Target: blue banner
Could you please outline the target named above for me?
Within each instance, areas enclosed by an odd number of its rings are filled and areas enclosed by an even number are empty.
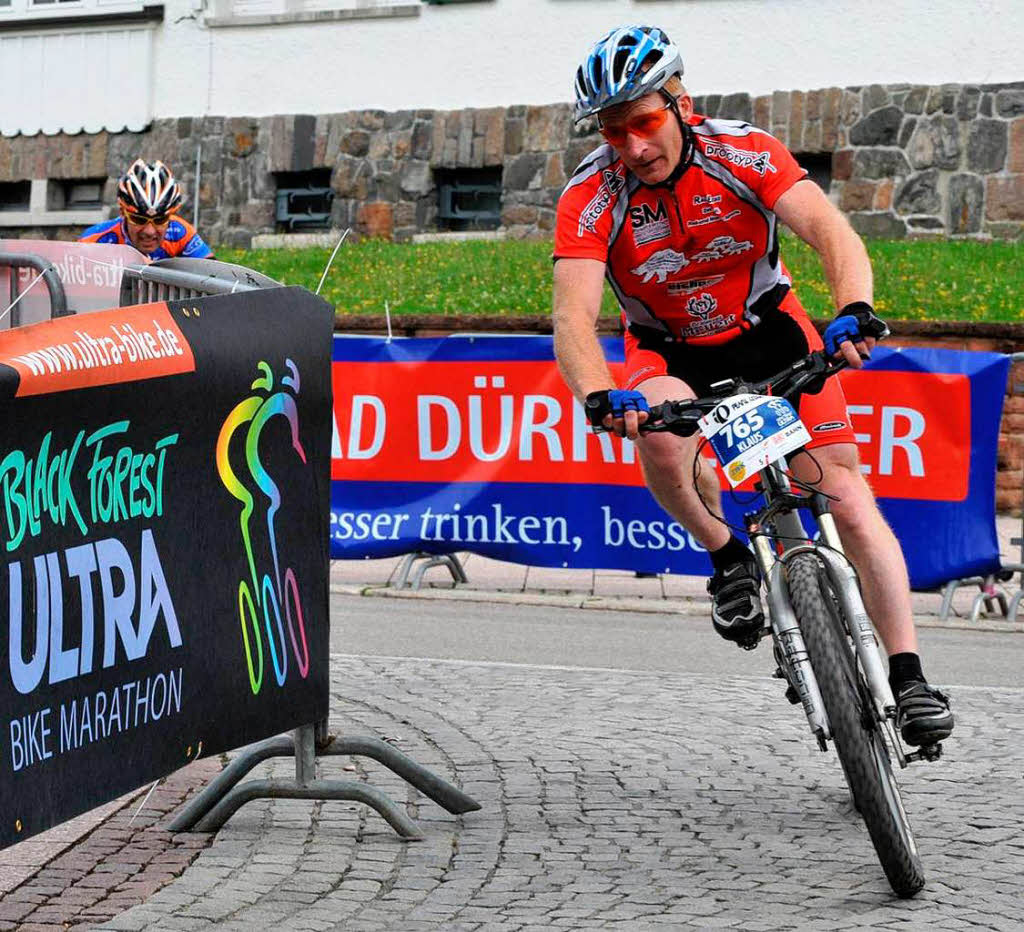
[[[331,554],[342,559],[395,556],[414,551],[441,553],[471,551],[488,557],[537,566],[616,569],[706,575],[710,560],[691,535],[668,516],[644,488],[633,443],[590,433],[579,404],[570,396],[556,369],[550,337],[461,335],[431,340],[336,336],[334,347],[335,433],[332,454]],[[1000,354],[878,348],[866,370],[841,374],[865,474],[904,548],[914,588],[932,588],[951,578],[993,571],[1000,562],[994,519],[996,447],[1009,360]],[[723,493],[727,519],[736,525],[756,503],[755,494]],[[621,340],[608,338],[603,346],[616,376],[623,361]]]

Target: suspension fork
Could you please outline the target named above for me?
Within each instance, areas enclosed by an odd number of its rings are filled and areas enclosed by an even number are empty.
[[[833,589],[838,599],[874,702],[879,720],[884,720],[895,713],[895,700],[881,658],[875,631],[866,610],[855,570],[845,554],[833,516],[829,510],[828,500],[820,494],[814,494],[809,505],[821,532],[821,541],[824,545],[817,548],[817,554],[824,563]]]
[[[812,732],[816,736],[820,749],[826,750],[826,742],[831,736],[831,730],[818,685],[811,666],[802,634],[791,604],[784,572],[783,561],[777,558],[755,515],[748,518],[747,527],[765,583],[770,622],[775,643],[779,646],[791,684],[797,692]],[[798,518],[792,511],[778,513],[773,519],[777,534],[794,539],[783,541],[785,550],[797,545],[806,537]],[[785,476],[773,466],[769,466],[761,473],[767,510],[778,495],[788,493],[790,488]]]

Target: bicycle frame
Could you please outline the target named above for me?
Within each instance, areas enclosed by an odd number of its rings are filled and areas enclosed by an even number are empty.
[[[788,669],[789,678],[801,701],[811,729],[823,751],[832,733],[818,687],[790,601],[784,569],[786,563],[798,553],[811,551],[821,560],[850,627],[850,635],[873,702],[873,711],[878,722],[888,727],[892,738],[896,735],[891,726],[895,713],[895,702],[879,653],[875,633],[865,609],[854,569],[846,558],[826,496],[817,493],[807,497],[794,495],[787,476],[778,465],[770,464],[760,474],[765,503],[759,511],[747,516],[747,528],[765,583],[772,633]],[[810,541],[799,517],[800,510],[809,510],[814,517],[820,532],[820,543]],[[906,765],[906,759],[898,742],[893,741],[902,767]],[[778,542],[779,553],[770,544],[773,539]],[[773,529],[769,535],[764,528],[769,523]]]

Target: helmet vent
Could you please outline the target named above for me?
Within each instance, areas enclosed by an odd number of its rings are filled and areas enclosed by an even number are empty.
[[[613,61],[613,77],[616,82],[621,81],[624,76],[626,69],[631,57],[631,51],[626,48],[620,48],[615,54]]]
[[[603,85],[603,64],[600,57],[595,57],[593,61],[592,70],[592,84],[595,89],[600,89]]]
[[[650,52],[645,56],[641,65],[641,73],[655,67],[662,58],[664,53],[660,50],[656,49]]]

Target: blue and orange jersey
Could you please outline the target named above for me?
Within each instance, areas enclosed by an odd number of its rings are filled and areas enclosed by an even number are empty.
[[[191,224],[181,218],[173,217],[167,227],[162,241],[156,250],[148,255],[152,261],[172,257],[207,258],[213,255],[212,251]],[[95,225],[89,228],[80,236],[79,241],[112,244],[122,244],[133,245],[127,234],[123,218],[118,217]]]

